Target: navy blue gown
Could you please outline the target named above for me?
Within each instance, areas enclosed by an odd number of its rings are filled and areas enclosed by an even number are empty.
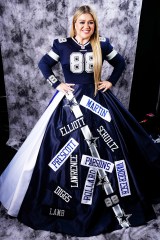
[[[93,69],[93,58],[90,42],[83,46],[79,44],[72,38],[55,40],[51,51],[41,59],[39,66],[46,79],[55,87],[60,83],[55,77],[52,72],[52,67],[59,61],[61,62],[66,82],[71,83],[75,83],[74,90],[72,97],[68,100],[67,95],[63,97],[52,114],[49,120],[43,137],[34,169],[29,185],[18,214],[18,219],[31,228],[45,230],[75,236],[85,237],[113,231],[125,227],[130,227],[143,225],[152,219],[157,218],[151,204],[159,202],[160,192],[157,188],[157,183],[160,182],[160,151],[156,145],[130,113],[123,106],[110,90],[103,92],[99,90],[95,96],[94,92]],[[114,85],[124,69],[124,63],[123,59],[113,48],[110,44],[108,38],[101,38],[102,53],[103,61],[106,60],[115,67],[109,79]],[[54,103],[56,95],[60,93],[57,91],[53,97],[52,102]]]

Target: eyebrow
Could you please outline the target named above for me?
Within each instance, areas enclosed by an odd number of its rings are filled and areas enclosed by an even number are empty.
[[[77,21],[85,21],[92,22],[90,21],[94,22],[94,20],[90,20],[80,19]]]

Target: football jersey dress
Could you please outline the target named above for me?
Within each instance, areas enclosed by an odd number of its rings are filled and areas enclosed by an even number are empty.
[[[74,38],[62,38],[54,40],[52,49],[40,60],[39,67],[47,81],[55,88],[62,82],[54,74],[54,66],[60,61],[66,83],[74,83],[74,91],[66,94],[57,90],[44,113],[1,176],[0,200],[11,216],[18,217],[19,221],[34,229],[38,229],[76,236],[85,237],[113,231],[118,229],[143,225],[152,219],[157,218],[151,203],[158,203],[160,199],[160,192],[157,188],[156,182],[160,182],[160,151],[157,146],[131,114],[123,106],[110,90],[104,92],[99,90],[95,96],[94,89],[93,54],[91,45],[89,41],[84,45],[79,44]],[[102,52],[102,62],[106,61],[113,66],[113,71],[108,79],[114,86],[125,68],[124,58],[112,48],[108,38],[100,37],[100,41]]]

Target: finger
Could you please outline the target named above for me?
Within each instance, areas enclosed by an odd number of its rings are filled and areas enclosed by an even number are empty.
[[[68,84],[66,89],[69,91],[70,89],[70,91],[74,91],[74,90],[73,86],[76,84]]]
[[[98,89],[100,90],[105,88],[105,86],[99,86]]]
[[[74,91],[74,88],[73,87],[69,87],[69,90]]]
[[[98,87],[99,88],[103,86],[102,84],[99,84]]]
[[[74,86],[76,84],[65,84],[68,86]]]
[[[108,90],[107,86],[103,91],[104,92]]]

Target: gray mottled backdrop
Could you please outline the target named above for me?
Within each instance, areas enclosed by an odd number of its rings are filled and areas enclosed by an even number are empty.
[[[90,0],[86,1],[70,0],[16,0],[0,0],[1,28],[1,47],[5,82],[9,115],[10,135],[7,144],[15,148],[19,147],[31,130],[36,122],[44,111],[54,91],[45,81],[37,66],[37,64],[43,54],[50,50],[54,38],[62,36],[68,36],[72,17],[76,7],[83,4],[90,4],[96,11],[98,16],[100,33],[103,36],[109,37],[112,44],[126,59],[127,67],[125,71],[117,84],[113,89],[114,93],[127,109],[128,108],[135,56],[142,0],[112,0],[108,1],[102,0]],[[102,79],[106,79],[112,68],[105,63],[102,75]],[[60,66],[56,66],[55,72],[63,81],[63,77]]]

